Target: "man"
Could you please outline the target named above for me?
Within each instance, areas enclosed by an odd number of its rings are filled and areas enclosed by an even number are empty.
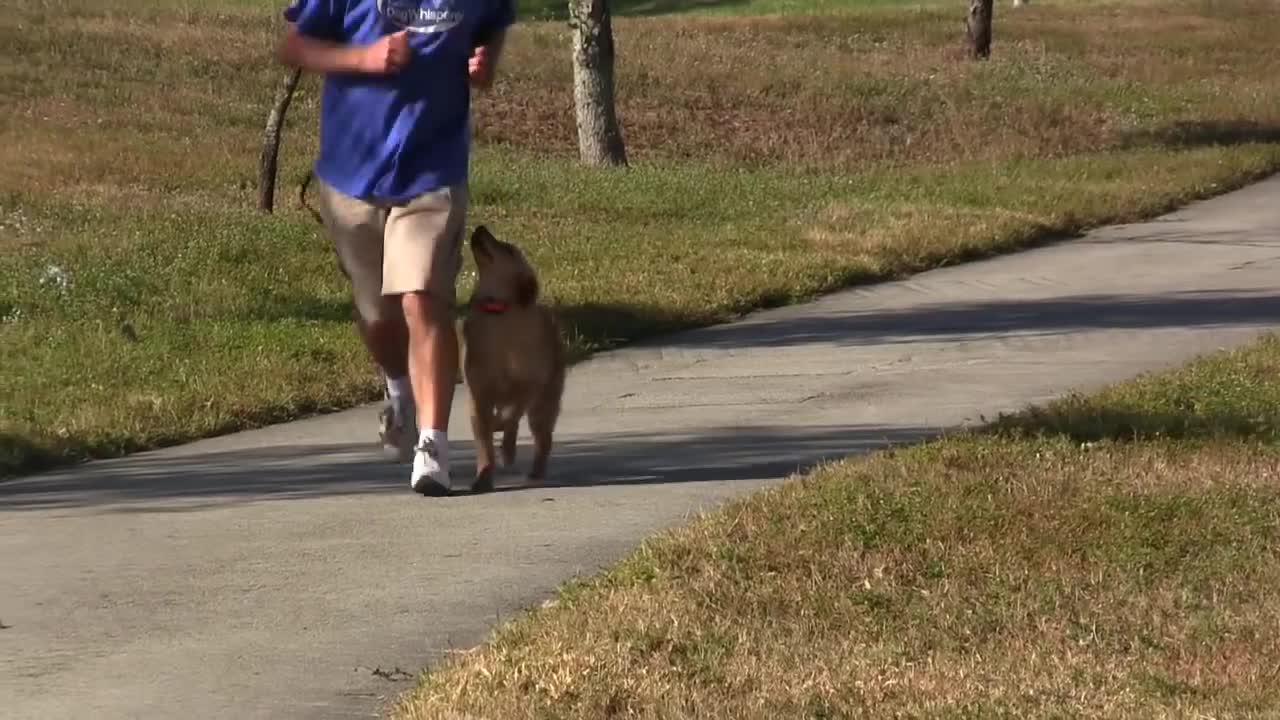
[[[465,221],[470,140],[470,89],[490,87],[508,26],[514,21],[513,0],[296,0],[284,13],[289,26],[278,50],[283,63],[325,76],[321,110],[319,154],[314,167],[320,212],[342,269],[350,281],[362,339],[386,377],[386,405],[380,416],[383,444],[398,448],[403,461],[413,457],[411,488],[426,495],[447,494],[451,489],[447,432],[457,369],[457,340],[454,328],[455,284],[461,261]]]

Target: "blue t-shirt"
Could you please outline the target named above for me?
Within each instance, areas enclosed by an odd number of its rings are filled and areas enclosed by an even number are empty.
[[[368,45],[384,36],[407,28],[411,59],[398,72],[384,76],[357,74],[332,74],[325,77],[321,105],[319,154],[314,168],[317,176],[344,194],[372,201],[400,203],[430,191],[464,182],[467,178],[470,143],[470,90],[467,64],[474,48],[514,21],[514,0],[296,0],[283,14],[305,36],[347,44]]]

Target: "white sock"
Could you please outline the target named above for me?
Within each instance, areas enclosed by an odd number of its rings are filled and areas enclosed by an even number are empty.
[[[446,431],[431,429],[424,429],[420,431],[419,441],[419,445],[424,445],[428,440],[432,443],[436,450],[439,464],[443,467],[448,468],[448,451],[449,449],[447,435]]]

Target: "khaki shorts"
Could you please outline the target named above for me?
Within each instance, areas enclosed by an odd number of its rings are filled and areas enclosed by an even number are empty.
[[[318,210],[333,242],[340,266],[351,282],[354,304],[366,323],[381,318],[384,296],[424,291],[450,309],[456,302],[456,280],[461,266],[467,196],[465,185],[431,191],[402,205],[380,206],[345,195],[317,178]]]

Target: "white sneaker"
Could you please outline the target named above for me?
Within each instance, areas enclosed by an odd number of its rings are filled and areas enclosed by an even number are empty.
[[[414,457],[414,442],[417,435],[416,421],[413,408],[397,408],[395,403],[388,398],[379,414],[379,437],[385,450],[394,450],[400,463],[407,463]]]
[[[423,440],[415,449],[415,453],[411,478],[411,488],[417,492],[430,496],[447,496],[451,490],[451,481],[448,465],[447,448],[441,449],[429,440]]]

